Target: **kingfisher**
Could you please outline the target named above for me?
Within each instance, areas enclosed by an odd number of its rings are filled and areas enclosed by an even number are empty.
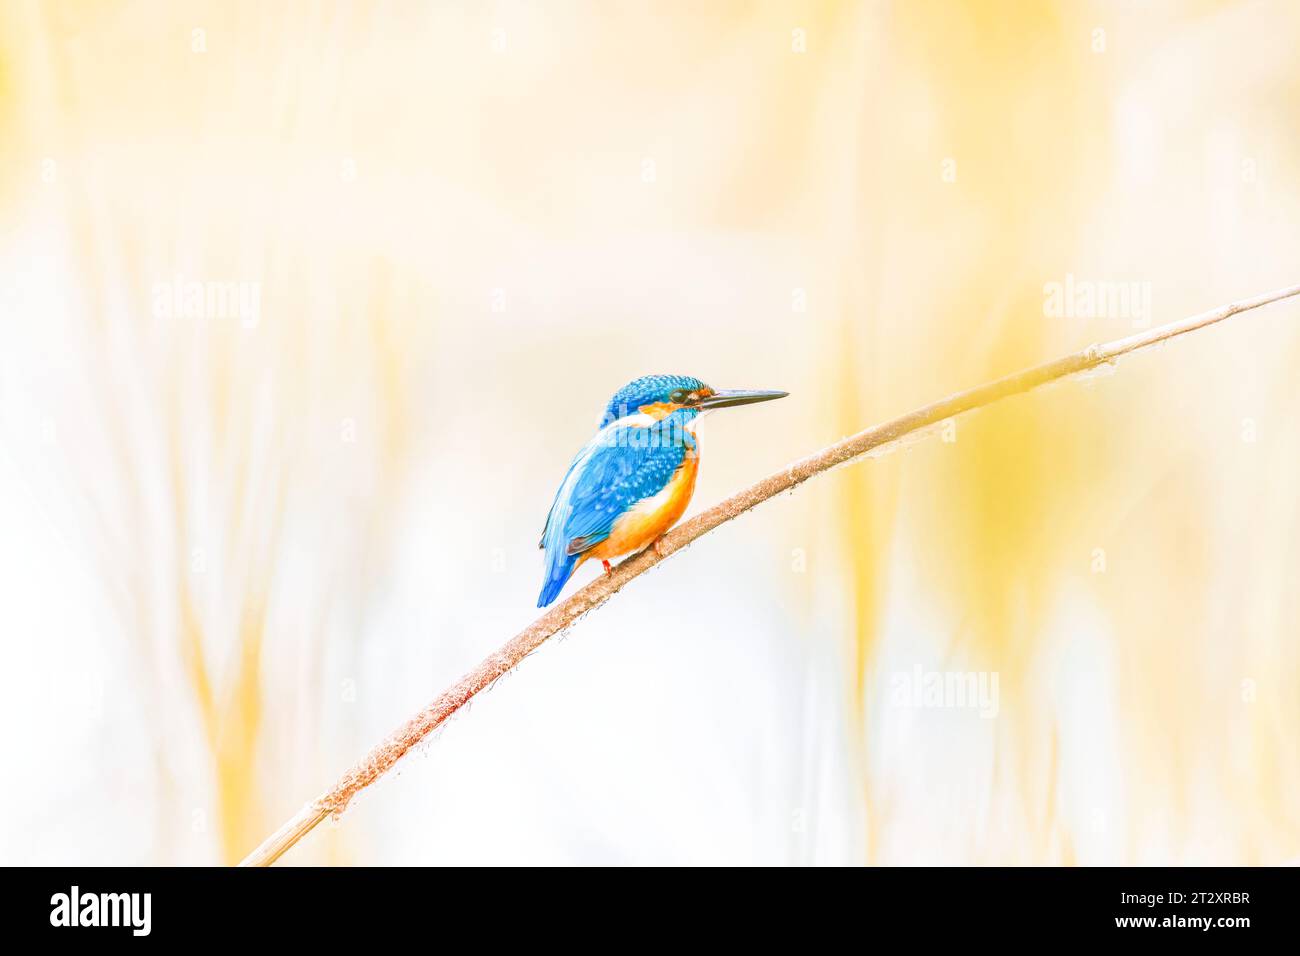
[[[606,574],[612,573],[610,559],[642,550],[675,524],[686,509],[693,494],[699,462],[698,423],[710,411],[782,398],[788,392],[767,390],[715,390],[696,378],[679,375],[648,375],[636,379],[616,391],[607,404],[596,435],[576,454],[554,498],[539,545],[545,552],[545,575],[537,606],[545,607],[554,601],[576,569],[589,558],[601,559]]]

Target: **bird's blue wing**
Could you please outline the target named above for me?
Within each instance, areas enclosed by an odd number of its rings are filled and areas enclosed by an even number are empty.
[[[542,537],[546,571],[538,606],[545,606],[555,599],[572,573],[582,554],[609,537],[616,520],[639,501],[662,491],[687,456],[696,448],[693,436],[671,417],[648,427],[611,425],[601,431],[575,458],[553,502]]]
[[[579,554],[607,538],[616,520],[638,501],[656,494],[666,486],[694,444],[694,439],[677,424],[675,430],[666,420],[651,427],[617,426],[603,430],[575,459],[555,498],[542,538],[542,544],[552,556]]]
[[[552,524],[561,505],[561,499],[569,483],[569,478],[573,471],[584,459],[588,449],[585,448],[573,459],[557,492],[547,516],[543,531],[538,545],[539,549],[545,548]]]
[[[568,512],[563,526],[566,551],[570,554],[582,553],[609,537],[616,520],[639,501],[659,493],[669,482],[684,460],[686,449],[682,443],[660,443],[652,439],[658,436],[658,429],[628,428],[615,430],[631,434],[615,434],[613,443],[596,449],[581,469],[568,500]]]

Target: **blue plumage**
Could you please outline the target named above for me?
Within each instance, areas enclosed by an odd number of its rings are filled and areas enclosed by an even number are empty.
[[[600,426],[603,427],[621,418],[636,414],[640,407],[669,401],[669,396],[675,391],[691,392],[707,388],[703,382],[690,376],[672,375],[649,375],[637,379],[619,389],[612,397],[605,410]]]
[[[690,376],[654,375],[640,377],[617,391],[606,405],[598,433],[575,457],[554,499],[539,546],[545,550],[545,576],[537,606],[546,606],[555,600],[579,563],[590,557],[599,558],[610,571],[609,559],[641,550],[682,516],[693,493],[699,448],[690,426],[705,411],[785,397],[784,391],[719,391]]]
[[[609,440],[593,453],[582,470],[567,501],[570,513],[563,529],[570,542],[569,550],[583,550],[608,536],[615,519],[638,501],[656,494],[666,486],[694,444],[694,440],[683,427],[695,412],[681,409],[648,428],[617,427],[607,436]]]
[[[537,607],[544,607],[553,602],[560,593],[571,575],[580,556],[564,554],[557,555],[547,552],[546,575],[538,600]]]
[[[576,457],[553,502],[541,543],[546,552],[546,574],[538,606],[545,606],[554,600],[572,572],[580,555],[608,537],[616,520],[638,502],[658,494],[668,484],[688,453],[693,453],[696,441],[684,427],[698,413],[692,409],[679,409],[649,427],[613,424],[605,427]]]

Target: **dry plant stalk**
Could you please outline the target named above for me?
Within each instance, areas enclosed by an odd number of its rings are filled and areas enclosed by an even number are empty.
[[[542,644],[606,601],[626,584],[708,532],[810,478],[954,416],[1109,363],[1127,354],[1222,321],[1236,314],[1300,295],[1300,284],[1264,294],[1056,359],[946,398],[860,432],[803,459],[741,491],[668,532],[652,546],[618,564],[610,575],[600,576],[528,626],[374,748],[327,792],[300,810],[243,860],[241,866],[269,866],[329,815],[341,813],[355,795],[389,770],[398,760],[480,692],[516,666]]]

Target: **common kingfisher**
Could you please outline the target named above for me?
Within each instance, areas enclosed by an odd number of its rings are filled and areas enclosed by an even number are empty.
[[[545,550],[545,576],[537,607],[552,604],[577,567],[590,558],[600,558],[607,573],[612,573],[610,559],[643,549],[670,528],[682,516],[693,494],[699,460],[698,422],[708,411],[786,397],[785,391],[715,390],[698,379],[679,375],[650,375],[636,379],[615,392],[606,407],[597,434],[574,458],[551,506],[539,547]]]

